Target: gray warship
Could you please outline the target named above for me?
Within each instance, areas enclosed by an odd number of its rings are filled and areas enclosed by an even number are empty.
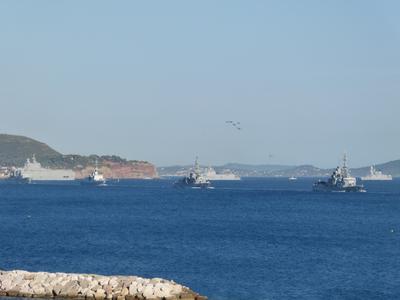
[[[24,177],[20,169],[12,168],[10,171],[9,176],[6,180],[5,178],[5,182],[10,183],[22,184],[26,184],[31,183],[31,178],[27,177]]]
[[[200,167],[198,163],[198,158],[196,157],[195,163],[194,167],[190,170],[188,175],[174,183],[174,186],[183,188],[187,187],[192,188],[210,188],[211,184],[207,177],[202,174],[200,170]]]
[[[347,158],[345,154],[343,158],[343,163],[342,167],[337,167],[327,181],[318,180],[313,186],[313,190],[319,192],[365,192],[363,185],[357,185],[357,181],[356,178],[351,176],[347,166]]]
[[[19,169],[20,175],[24,178],[28,178],[33,181],[49,181],[58,180],[56,181],[75,180],[75,174],[73,170],[63,169],[57,169],[43,168],[40,163],[36,159],[34,154],[31,160],[28,158],[23,168]]]

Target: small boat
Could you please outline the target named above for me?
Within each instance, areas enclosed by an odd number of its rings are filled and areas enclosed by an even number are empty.
[[[297,177],[292,176],[288,178],[289,181],[293,181],[297,180]]]
[[[82,184],[89,185],[102,186],[106,186],[106,180],[102,174],[98,171],[97,162],[96,160],[96,166],[94,170],[89,175],[86,179],[82,181]]]
[[[211,188],[211,183],[207,178],[206,176],[201,173],[199,164],[198,163],[198,159],[196,156],[195,164],[193,168],[190,171],[188,175],[174,183],[174,186],[183,188],[187,187],[196,189],[203,188]]]

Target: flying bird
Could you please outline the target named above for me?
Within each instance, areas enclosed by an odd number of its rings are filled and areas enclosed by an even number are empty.
[[[238,130],[242,130],[242,127],[239,125],[242,124],[238,121],[226,120],[228,121],[224,121],[228,124],[232,124],[231,125]]]

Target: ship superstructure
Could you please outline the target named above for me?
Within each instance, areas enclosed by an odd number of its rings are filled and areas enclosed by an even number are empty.
[[[211,167],[210,167],[206,169],[205,176],[208,180],[212,181],[227,180],[233,181],[231,180],[241,180],[241,178],[237,175],[233,173],[229,170],[227,170],[223,173],[216,173],[215,169]]]
[[[365,192],[365,188],[361,185],[357,185],[357,181],[356,178],[351,176],[347,166],[347,158],[344,154],[343,161],[343,165],[336,168],[328,180],[324,181],[320,180],[313,184],[313,191],[330,192]]]
[[[7,183],[31,183],[31,179],[28,177],[23,177],[22,172],[21,174],[21,169],[15,168],[14,167],[9,171],[9,175],[6,180]]]
[[[20,178],[28,178],[32,181],[43,181],[64,180],[75,180],[75,174],[73,170],[63,169],[57,169],[43,168],[40,163],[36,159],[34,154],[31,160],[28,158],[23,168],[19,169],[18,170]]]
[[[193,168],[189,171],[188,175],[174,183],[175,186],[180,187],[201,188],[209,188],[211,184],[211,183],[206,176],[202,173],[198,162],[198,158],[196,157],[195,163]]]
[[[96,166],[86,179],[82,181],[83,184],[96,185],[101,186],[105,186],[106,184],[106,180],[103,175],[103,174],[100,173],[98,169],[98,164],[96,159]]]
[[[392,177],[393,176],[384,174],[380,171],[378,170],[373,166],[370,167],[370,173],[366,176],[360,178],[364,181],[385,181],[392,180]]]

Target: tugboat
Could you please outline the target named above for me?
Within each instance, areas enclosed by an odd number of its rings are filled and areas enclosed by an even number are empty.
[[[107,186],[106,181],[103,175],[99,173],[97,163],[97,159],[95,168],[89,176],[83,181],[82,180],[82,184],[88,185],[103,186]]]
[[[198,188],[210,188],[211,183],[210,182],[207,178],[207,177],[202,174],[200,170],[200,167],[198,163],[198,159],[196,156],[195,164],[193,168],[190,171],[188,175],[174,183],[174,186],[185,188],[183,187]]]
[[[347,158],[344,154],[343,161],[343,166],[341,167],[338,166],[328,180],[324,181],[320,180],[313,184],[313,191],[324,192],[365,192],[363,185],[357,185],[356,178],[351,176],[350,175],[347,165]]]

